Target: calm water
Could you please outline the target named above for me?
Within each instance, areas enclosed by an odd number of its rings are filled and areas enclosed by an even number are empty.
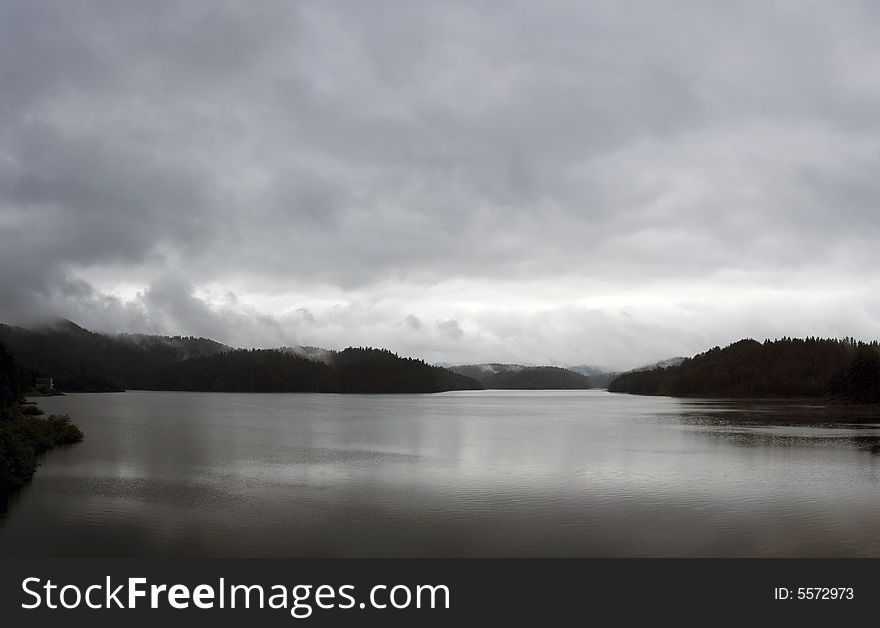
[[[79,556],[351,556],[580,555],[584,556],[769,555],[880,555],[880,418],[795,404],[712,402],[616,395],[598,391],[544,392],[479,391],[433,395],[369,396],[131,392],[119,394],[84,394],[38,400],[47,413],[69,413],[85,432],[85,442],[48,453],[31,484],[10,500],[0,518],[0,556],[74,555]]]

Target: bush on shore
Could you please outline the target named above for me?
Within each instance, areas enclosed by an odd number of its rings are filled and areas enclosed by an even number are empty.
[[[37,455],[56,446],[78,442],[84,438],[82,432],[67,415],[52,415],[45,418],[12,412],[0,419],[0,490],[13,490],[21,487],[30,480],[38,466]]]

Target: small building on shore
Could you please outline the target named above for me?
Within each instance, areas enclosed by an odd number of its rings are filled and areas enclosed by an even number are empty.
[[[39,391],[43,393],[49,393],[54,392],[54,378],[50,377],[46,377],[42,378],[35,378],[35,388]]]

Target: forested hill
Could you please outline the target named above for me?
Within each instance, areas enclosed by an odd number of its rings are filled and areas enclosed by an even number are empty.
[[[880,403],[880,347],[876,342],[868,344],[849,339],[841,340],[812,338],[802,339],[785,338],[780,340],[760,342],[753,340],[743,340],[723,348],[717,347],[684,361],[680,365],[621,374],[609,384],[609,391],[651,395],[726,397],[781,397],[830,398],[849,403]]]
[[[206,391],[394,392],[435,392],[449,390],[483,388],[477,381],[415,359],[400,357],[386,350],[367,348],[351,348],[338,352],[308,347],[290,347],[273,350],[237,350],[208,339],[181,336],[105,335],[88,331],[69,321],[61,321],[33,329],[0,325],[0,342],[5,343],[22,366],[22,371],[30,383],[37,377],[54,377],[55,389],[71,392],[97,392],[129,389]]]
[[[476,379],[486,388],[493,389],[541,390],[546,389],[586,389],[594,387],[589,377],[571,370],[557,367],[547,366],[530,367],[518,365],[492,363],[490,364],[475,364],[449,367],[455,372]]]
[[[446,369],[429,365],[420,360],[401,357],[387,350],[368,348],[349,348],[339,352],[328,352],[326,361],[315,361],[288,351],[274,350],[237,350],[193,358],[170,365],[157,373],[151,388],[166,390],[240,392],[323,392],[346,393],[426,393],[484,388],[479,382]]]
[[[18,362],[34,377],[54,377],[56,389],[70,391],[107,391],[147,387],[157,370],[168,364],[195,356],[212,354],[229,349],[224,345],[204,338],[133,335],[105,335],[89,331],[67,320],[61,320],[54,323],[30,329],[0,324],[0,339],[15,356]]]

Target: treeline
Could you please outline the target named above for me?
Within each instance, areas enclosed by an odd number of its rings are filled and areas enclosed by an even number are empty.
[[[340,352],[318,350],[312,347],[272,350],[235,350],[205,338],[131,335],[108,336],[86,330],[69,321],[60,322],[32,330],[0,324],[0,342],[7,342],[24,364],[22,379],[32,384],[37,377],[53,377],[56,390],[71,392],[108,392],[129,389],[197,391],[386,393],[422,392],[483,388],[478,382],[419,360],[397,356],[389,351],[370,348],[350,348]]]
[[[21,401],[31,385],[32,380],[29,373],[15,361],[12,355],[2,343],[0,343],[0,412]]]
[[[609,385],[609,391],[649,395],[728,397],[830,398],[845,403],[880,403],[880,347],[877,342],[863,343],[849,338],[842,340],[809,337],[805,339],[784,338],[779,340],[759,342],[749,339],[740,341],[723,348],[717,347],[683,361],[680,365],[625,373],[614,379]]]
[[[130,388],[148,388],[157,371],[169,364],[195,356],[212,354],[229,349],[224,345],[204,338],[151,336],[122,334],[111,336],[88,331],[69,321],[63,320],[40,328],[28,329],[0,324],[0,339],[18,358],[31,381],[37,377],[53,377],[56,389],[72,392],[101,392],[118,391]]]
[[[386,349],[362,348],[348,348],[340,352],[328,352],[326,361],[314,361],[290,352],[278,350],[232,350],[207,356],[195,357],[169,365],[157,372],[149,388],[165,390],[233,392],[321,392],[344,393],[429,393],[445,391],[482,388],[479,382],[446,369],[429,365],[423,361],[399,356]]]
[[[488,364],[465,365],[450,367],[455,372],[476,379],[484,386],[489,389],[532,390],[575,389],[588,389],[593,387],[593,383],[589,377],[565,368],[546,366],[527,367],[518,365],[492,363]]]
[[[0,494],[21,487],[31,478],[37,467],[37,455],[58,445],[82,441],[83,435],[79,428],[71,422],[69,417],[55,415],[43,418],[39,415],[43,414],[35,405],[25,403],[23,396],[30,387],[30,378],[25,369],[19,365],[4,345],[0,342]]]

